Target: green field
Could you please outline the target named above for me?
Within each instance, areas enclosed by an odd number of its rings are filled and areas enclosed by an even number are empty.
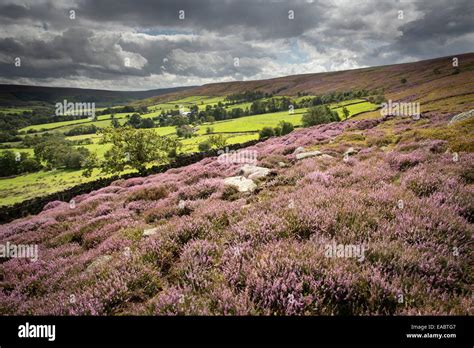
[[[4,108],[0,108],[0,113],[13,114],[21,114],[24,112],[30,112],[33,110],[30,108],[23,108],[19,107],[11,108],[8,107]]]
[[[244,117],[228,120],[202,124],[198,126],[197,135],[189,139],[180,139],[182,146],[180,153],[198,152],[198,145],[206,140],[210,135],[205,133],[208,127],[212,128],[212,134],[222,134],[226,137],[228,145],[258,139],[258,131],[265,127],[276,127],[280,121],[290,122],[295,126],[301,126],[301,119],[306,109],[297,109],[292,113],[285,111]],[[35,197],[45,195],[71,187],[78,184],[106,176],[95,170],[90,178],[86,178],[81,175],[82,171],[55,170],[47,172],[43,171],[9,178],[0,179],[0,205],[8,205]],[[178,100],[154,105],[148,108],[150,112],[141,117],[154,117],[160,114],[162,110],[171,110],[181,106],[185,108],[194,104],[204,109],[206,105],[214,105],[220,101],[224,101],[224,97],[208,97],[192,96]],[[62,133],[81,124],[93,124],[99,127],[106,127],[110,125],[110,115],[103,115],[93,122],[87,119],[36,125],[27,127],[21,130],[33,129],[37,130],[44,129]],[[361,99],[355,99],[331,105],[332,109],[338,112],[339,116],[343,117],[342,106],[346,105],[351,115],[375,110],[377,106]],[[102,158],[111,145],[100,143],[101,136],[96,134],[65,137],[70,140],[91,139],[93,143],[86,145],[82,145]],[[176,128],[172,126],[141,130],[145,131],[151,131],[161,136],[176,136]],[[26,152],[33,156],[33,148],[14,148],[8,149],[17,152]],[[228,110],[239,106],[243,109],[250,107],[251,103],[243,103],[227,106]],[[119,113],[114,116],[122,124],[126,122],[126,113]],[[9,143],[13,146],[18,146],[20,143]],[[305,96],[297,99],[309,98]],[[0,149],[1,152],[7,149]]]

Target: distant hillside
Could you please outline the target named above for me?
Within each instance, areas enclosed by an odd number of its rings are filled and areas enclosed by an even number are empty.
[[[192,87],[185,87],[158,89],[145,91],[117,91],[90,89],[46,87],[38,86],[12,85],[0,85],[0,106],[25,106],[43,104],[53,104],[66,99],[73,102],[95,102],[99,106],[110,106],[124,104],[137,100],[185,90]]]
[[[165,100],[170,100],[192,95],[213,96],[219,96],[251,90],[259,90],[265,92],[293,96],[300,92],[304,92],[316,95],[325,94],[334,91],[344,91],[354,89],[376,89],[383,88],[386,96],[394,100],[411,98],[414,94],[421,103],[427,103],[439,100],[444,100],[453,96],[463,94],[472,96],[474,89],[474,53],[466,53],[451,56],[409,63],[334,72],[295,75],[263,80],[227,82],[208,84],[183,91],[171,93],[140,101],[136,104],[149,105]],[[459,69],[454,68],[452,64],[452,57],[458,57]],[[402,83],[402,79],[406,79],[406,83]]]

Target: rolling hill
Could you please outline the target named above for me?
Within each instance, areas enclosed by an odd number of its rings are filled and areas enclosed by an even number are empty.
[[[14,85],[0,85],[0,106],[8,107],[15,106],[27,106],[39,104],[54,104],[66,99],[72,102],[95,102],[97,107],[108,106],[121,105],[129,103],[135,100],[142,99],[185,90],[191,87],[185,87],[158,89],[145,91],[116,91],[89,89],[48,87],[38,86]]]
[[[228,82],[208,84],[175,93],[169,93],[139,101],[137,104],[150,105],[163,101],[177,99],[192,95],[203,96],[222,96],[247,91],[258,90],[279,95],[294,96],[303,92],[315,95],[321,95],[336,91],[340,92],[355,89],[366,89],[371,90],[383,88],[387,99],[400,100],[410,100],[414,97],[423,104],[437,104],[454,96],[465,95],[472,105],[474,90],[474,52],[410,63],[392,65],[334,72],[287,76],[265,80]],[[453,57],[457,57],[459,66],[457,69],[453,67],[452,62]],[[450,111],[461,112],[463,108],[453,105]],[[406,83],[401,82],[405,77]]]

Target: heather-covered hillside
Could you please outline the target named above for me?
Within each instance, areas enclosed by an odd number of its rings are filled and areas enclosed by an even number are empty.
[[[246,150],[257,152],[258,166],[270,169],[250,179],[258,186],[251,192],[240,192],[233,186],[223,184],[226,178],[238,175],[243,164],[216,158],[209,158],[195,164],[156,175],[115,182],[111,186],[75,198],[75,205],[57,201],[47,205],[42,213],[0,226],[0,243],[39,244],[39,259],[35,262],[19,258],[4,259],[0,266],[0,314],[119,315],[215,314],[308,315],[358,314],[472,314],[472,236],[474,224],[474,122],[473,117],[448,125],[451,115],[427,113],[418,120],[401,116],[334,123],[295,131],[283,137],[272,138]],[[331,245],[354,245],[364,247],[363,257],[350,257],[326,252]]]

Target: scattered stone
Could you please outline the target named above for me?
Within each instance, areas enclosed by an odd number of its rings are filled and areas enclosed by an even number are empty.
[[[242,206],[241,207],[242,211],[243,210],[247,209],[251,207],[251,204],[246,204]]]
[[[257,179],[259,178],[268,176],[270,173],[270,169],[263,167],[256,166],[256,165],[247,164],[240,168],[239,173],[240,174],[247,178],[252,179]]]
[[[229,177],[223,180],[225,185],[235,186],[238,190],[240,192],[253,192],[257,187],[257,186],[252,179],[245,178],[244,176],[236,176],[232,177]]]
[[[472,117],[474,117],[474,109],[472,109],[472,110],[464,112],[461,113],[456,115],[449,121],[449,125],[452,125],[453,123],[468,119]]]
[[[288,167],[288,165],[286,163],[282,162],[278,162],[278,166],[282,168]]]
[[[334,157],[328,154],[323,154],[319,157],[323,158],[328,159],[333,159]]]
[[[300,153],[296,154],[296,159],[299,160],[306,158],[316,157],[317,156],[321,156],[322,154],[322,152],[318,151],[310,151],[312,152],[308,152]]]
[[[157,233],[158,229],[158,228],[154,227],[156,228],[146,229],[144,230],[143,235],[144,236],[151,236]]]
[[[93,271],[96,269],[101,267],[109,262],[112,258],[112,256],[110,255],[103,255],[98,257],[86,268],[87,273],[88,272]]]
[[[345,155],[351,156],[352,155],[357,153],[357,152],[353,147],[349,147],[351,148],[348,148],[344,154]]]

